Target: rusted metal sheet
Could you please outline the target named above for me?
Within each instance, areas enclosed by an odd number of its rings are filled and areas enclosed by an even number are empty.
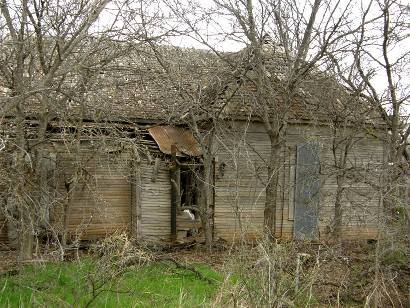
[[[190,130],[184,128],[168,125],[163,126],[158,126],[150,128],[148,130],[150,134],[154,139],[158,145],[161,151],[166,154],[171,154],[171,146],[175,145],[177,150],[176,155],[179,156],[200,156],[201,154],[200,148],[198,143]]]

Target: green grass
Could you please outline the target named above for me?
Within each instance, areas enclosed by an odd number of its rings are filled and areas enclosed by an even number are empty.
[[[195,269],[204,276],[216,282],[210,283],[197,277],[193,272],[183,269],[178,269],[170,263],[161,262],[137,268],[132,268],[118,277],[110,280],[99,290],[103,290],[91,304],[91,307],[198,307],[209,306],[222,278],[217,272],[205,265],[194,265]],[[84,307],[92,297],[92,280],[97,285],[102,277],[107,277],[100,273],[94,261],[90,259],[79,262],[69,262],[31,266],[26,267],[17,276],[1,277],[0,282],[0,307],[30,307],[34,306],[59,307],[71,306]]]

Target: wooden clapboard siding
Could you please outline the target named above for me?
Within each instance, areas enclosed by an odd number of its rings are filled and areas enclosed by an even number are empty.
[[[374,235],[377,224],[377,220],[379,208],[379,194],[368,184],[364,182],[354,182],[350,180],[345,184],[346,188],[342,198],[343,208],[343,224],[342,237],[346,238],[353,237],[356,231],[356,237],[359,238]],[[362,171],[366,177],[376,185],[379,177],[377,173],[377,167],[383,160],[383,145],[379,140],[369,137],[358,141],[348,155],[348,167],[353,167],[360,168],[368,166],[368,171]],[[324,147],[323,156],[327,159],[323,165],[323,173],[331,174],[326,179],[322,185],[322,191],[321,226],[329,226],[334,215],[333,205],[337,186],[335,177],[332,173],[332,168],[333,158],[328,147]]]
[[[52,223],[62,230],[63,222],[63,212],[62,207],[66,197],[65,180],[68,180],[74,173],[76,164],[81,164],[84,178],[77,183],[70,197],[70,201],[68,207],[68,232],[71,237],[78,237],[83,240],[98,238],[117,232],[128,231],[130,226],[131,216],[131,196],[130,173],[130,156],[126,153],[118,153],[114,154],[83,150],[77,157],[73,157],[64,152],[59,152],[57,156],[57,170],[58,178],[57,189],[59,193],[59,203],[54,209],[52,216]]]
[[[83,164],[89,179],[78,184],[72,196],[69,211],[69,231],[73,234],[81,234],[82,238],[100,237],[118,230],[127,230],[132,222],[138,221],[132,230],[142,238],[157,241],[170,239],[170,221],[171,187],[167,162],[161,161],[153,182],[154,165],[143,160],[131,167],[129,154],[108,154],[83,151],[78,159]],[[265,203],[265,189],[267,182],[267,163],[270,152],[270,142],[262,123],[248,123],[237,121],[230,123],[232,128],[221,133],[217,147],[218,151],[215,166],[215,187],[214,226],[215,236],[229,240],[243,238],[254,239],[259,237],[263,230],[263,219]],[[326,238],[334,213],[334,202],[336,187],[335,173],[331,149],[332,139],[330,128],[323,126],[318,127],[295,124],[289,126],[285,142],[277,158],[280,162],[275,231],[277,236],[285,239],[293,237],[294,209],[294,194],[297,145],[313,139],[322,145],[320,155],[322,177],[319,208],[319,236]],[[344,210],[344,220],[343,237],[348,238],[359,237],[369,237],[375,234],[378,209],[378,196],[371,187],[365,183],[356,183],[350,182],[343,198]],[[349,157],[349,164],[373,170],[383,161],[383,144],[375,138],[359,139]],[[70,176],[75,168],[75,160],[62,151],[58,156],[57,176],[58,180],[59,204],[53,212],[53,221],[61,223],[62,218],[61,205],[64,201],[64,178]],[[189,229],[189,223],[183,225],[180,218],[177,225]],[[135,168],[138,168],[138,181],[135,180]]]
[[[169,171],[169,167],[165,162],[161,161],[158,167],[158,172],[155,179],[155,182],[152,181],[153,177],[154,166],[145,161],[140,164],[141,172],[141,195],[140,199],[141,203],[141,235],[143,239],[156,241],[163,240],[170,240],[170,235],[171,217],[170,213],[171,197],[171,188]]]
[[[326,127],[309,127],[298,125],[294,125],[289,127],[286,143],[291,153],[289,163],[289,179],[294,176],[294,168],[296,161],[295,153],[297,144],[311,140],[315,140],[319,142],[322,147],[320,155],[321,167],[321,185],[319,209],[319,221],[320,237],[326,237],[334,215],[334,204],[337,185],[336,180],[334,159],[332,149],[332,138],[330,130]],[[342,230],[342,238],[352,238],[356,232],[357,238],[373,237],[376,224],[377,214],[379,207],[379,196],[377,192],[365,183],[356,183],[352,181],[347,181],[346,186],[346,191],[342,199],[344,212],[343,219],[344,228]],[[363,167],[368,166],[369,172],[369,176],[377,178],[374,167],[382,163],[384,155],[384,148],[382,142],[375,138],[367,136],[358,136],[354,146],[349,153],[348,158],[348,167]],[[288,204],[288,219],[293,222],[293,205],[291,201]],[[289,193],[288,199],[292,200],[292,193]]]
[[[218,145],[219,150],[218,157],[215,167],[215,205],[214,222],[215,236],[228,240],[243,239],[254,239],[260,237],[263,227],[263,216],[265,200],[266,170],[266,159],[270,150],[268,137],[262,129],[260,123],[252,123],[248,126],[243,123],[237,122],[232,124],[232,134],[221,138],[223,144]]]
[[[270,142],[262,123],[242,123],[236,122],[231,127],[237,130],[237,134],[224,139],[225,143],[230,139],[231,145],[219,148],[226,149],[218,155],[218,161],[216,167],[216,175],[215,225],[216,235],[228,240],[242,237],[250,239],[262,236],[263,227],[265,200],[265,190],[267,182],[267,164],[270,153]],[[280,236],[284,229],[293,227],[292,222],[288,221],[284,210],[289,188],[286,182],[289,176],[286,170],[290,167],[287,162],[288,156],[287,149],[283,148],[278,154],[277,158],[281,163],[279,175],[276,216],[277,218],[275,232]],[[223,178],[218,176],[219,170],[222,163],[227,165]]]
[[[266,163],[269,157],[270,147],[269,140],[262,123],[249,123],[237,121],[229,124],[233,134],[221,136],[222,144],[218,146],[219,151],[215,170],[216,174],[215,191],[215,236],[230,239],[240,237],[242,232],[245,237],[256,237],[263,229],[263,214],[265,199],[266,173]],[[276,216],[276,236],[289,239],[293,237],[294,203],[294,193],[296,162],[296,145],[310,141],[318,141],[321,146],[320,156],[322,177],[319,207],[319,235],[325,237],[334,214],[334,199],[337,185],[335,180],[331,147],[332,143],[332,133],[329,127],[294,124],[289,126],[285,144],[278,158],[283,164],[279,174],[279,181]],[[347,238],[374,237],[375,229],[379,201],[378,194],[365,183],[350,183],[343,200],[344,208],[344,220],[343,237]],[[376,138],[359,136],[358,141],[349,155],[349,163],[353,166],[370,166],[368,170],[375,171],[371,166],[376,166],[382,162],[384,153],[382,142]],[[225,165],[225,170],[221,176],[221,165]]]

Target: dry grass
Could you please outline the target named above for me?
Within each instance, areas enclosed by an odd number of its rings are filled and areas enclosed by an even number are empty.
[[[44,275],[51,278],[49,295],[55,291],[54,300],[63,298],[66,303],[71,302],[59,290],[59,279],[53,284],[54,274],[65,273],[68,282],[81,281],[88,293],[78,295],[84,305],[89,302],[93,305],[102,303],[101,300],[112,302],[106,290],[118,290],[118,286],[129,293],[122,295],[115,294],[118,303],[137,303],[141,298],[161,306],[166,305],[168,296],[176,306],[184,306],[188,303],[202,306],[227,307],[294,307],[325,306],[354,307],[375,306],[376,298],[379,307],[410,307],[410,262],[408,250],[397,243],[383,242],[380,257],[380,271],[378,281],[375,280],[375,262],[376,243],[345,243],[334,245],[289,242],[283,243],[264,241],[255,244],[221,247],[210,253],[200,245],[177,251],[169,252],[154,251],[142,245],[135,246],[126,236],[120,234],[100,242],[89,252],[93,257],[83,257],[74,262],[34,262],[16,276],[3,276],[9,283],[15,281],[40,281]],[[12,253],[8,252],[3,255],[3,269],[10,269]],[[9,298],[14,298],[18,291],[15,286],[11,290],[6,286]],[[200,296],[193,296],[194,288]],[[67,272],[78,273],[72,277]],[[36,284],[29,285],[36,291]],[[176,282],[179,288],[173,287]]]

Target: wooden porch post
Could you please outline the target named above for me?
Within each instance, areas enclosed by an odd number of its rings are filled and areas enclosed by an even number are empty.
[[[180,167],[177,161],[176,156],[176,146],[174,143],[171,147],[172,161],[172,165],[170,170],[171,192],[171,241],[175,241],[177,237],[177,227],[176,223],[177,215],[177,209],[180,204]]]

